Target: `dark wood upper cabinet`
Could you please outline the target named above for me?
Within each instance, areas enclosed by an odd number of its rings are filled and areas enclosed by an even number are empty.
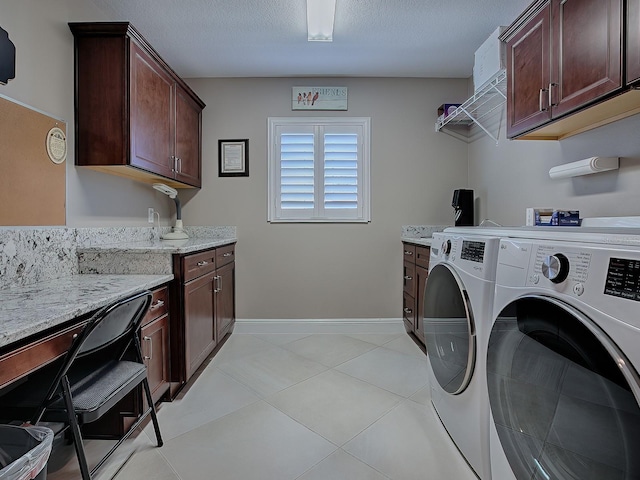
[[[629,85],[640,80],[640,0],[627,0],[627,5],[626,26],[627,30],[626,45],[626,60],[627,64],[626,81]]]
[[[75,72],[76,76],[75,95],[76,165],[83,166],[149,183],[162,182],[174,187],[201,187],[201,113],[205,105],[180,77],[166,63],[129,22],[108,22],[104,23],[69,23],[75,42]]]
[[[579,108],[622,88],[622,0],[552,0],[552,29],[553,33],[551,101],[552,117],[556,118]]]
[[[597,125],[611,114],[610,110],[601,115],[596,109],[591,117],[575,118],[561,124],[555,124],[556,120],[620,92],[623,87],[622,68],[623,0],[540,0],[533,3],[502,36],[507,44],[508,91],[507,106],[507,137],[513,138],[537,129],[539,133],[532,138],[561,138],[564,133],[583,130],[590,125]],[[557,126],[543,129],[538,128],[552,122]]]
[[[551,119],[551,111],[548,105],[548,88],[550,81],[550,50],[549,46],[551,38],[550,31],[550,4],[546,4],[543,8],[532,17],[507,43],[507,66],[508,70],[507,105],[508,119],[507,134],[510,138],[518,134],[545,123]]]

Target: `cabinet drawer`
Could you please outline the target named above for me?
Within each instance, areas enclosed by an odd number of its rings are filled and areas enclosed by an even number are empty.
[[[415,323],[415,319],[416,315],[415,310],[415,302],[414,298],[405,292],[403,294],[403,318],[413,327]]]
[[[215,270],[216,266],[215,260],[216,260],[216,249],[212,249],[184,257],[183,262],[183,281],[187,282]]]
[[[430,253],[430,248],[428,247],[417,246],[415,254],[415,261],[416,265],[418,265],[428,269],[429,265]]]
[[[235,244],[231,244],[223,247],[218,247],[216,250],[216,264],[217,268],[232,262],[235,260]]]
[[[403,253],[404,261],[408,261],[416,263],[415,262],[416,250],[416,246],[412,244],[404,243],[403,244]]]
[[[15,351],[12,351],[0,356],[0,389],[10,383],[23,377],[62,356],[67,352],[73,341],[74,336],[80,333],[87,322],[83,322],[80,324],[71,326],[59,332],[54,333],[42,339],[33,342]]]
[[[155,319],[160,317],[168,312],[168,287],[165,286],[154,291],[151,304],[142,322],[142,326],[146,325]]]
[[[415,280],[416,270],[415,264],[408,262],[404,262],[403,273],[403,291],[409,295],[415,298],[416,288],[416,284]]]

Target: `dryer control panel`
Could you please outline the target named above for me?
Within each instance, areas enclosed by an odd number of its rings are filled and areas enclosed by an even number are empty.
[[[617,258],[611,257],[609,262],[604,293],[608,295],[614,296],[636,301],[640,301],[640,260]]]

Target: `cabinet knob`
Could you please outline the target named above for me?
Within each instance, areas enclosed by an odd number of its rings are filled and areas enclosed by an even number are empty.
[[[144,336],[143,339],[144,341],[149,342],[149,355],[146,355],[142,358],[145,360],[151,360],[153,357],[153,343],[151,337],[148,336]]]
[[[548,110],[548,107],[544,107],[543,102],[544,97],[544,93],[548,92],[548,90],[544,88],[541,88],[539,94],[539,111],[542,112]],[[549,98],[550,96],[550,91],[549,93]]]
[[[557,104],[553,102],[553,95],[552,90],[553,92],[553,87],[557,87],[559,85],[556,83],[552,82],[549,84],[548,93],[548,103],[549,107],[553,107],[558,105]]]
[[[165,302],[161,300],[157,300],[155,303],[151,304],[150,309],[153,310],[158,308],[164,305]]]
[[[413,280],[413,277],[406,275],[408,276],[404,276],[404,279],[410,281],[408,280]]]

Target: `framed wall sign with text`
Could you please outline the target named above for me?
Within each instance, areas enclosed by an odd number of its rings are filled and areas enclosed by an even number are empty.
[[[292,110],[324,110],[347,111],[347,103],[348,91],[347,87],[340,87],[332,86],[324,87],[302,86],[292,87]]]
[[[249,139],[244,139],[240,140],[218,140],[219,165],[219,177],[249,176]]]

